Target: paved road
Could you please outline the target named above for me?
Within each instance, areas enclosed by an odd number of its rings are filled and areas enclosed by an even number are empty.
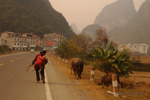
[[[45,84],[42,83],[42,80],[40,83],[36,83],[35,72],[36,71],[31,71],[32,68],[31,67],[28,73],[25,72],[27,67],[32,61],[33,59],[36,55],[36,53],[19,53],[17,54],[8,55],[4,56],[0,56],[0,100],[92,100],[87,96],[86,92],[82,92],[77,90],[72,87],[73,85],[77,85],[77,82],[74,81],[69,79],[64,76],[63,75],[57,66],[55,66],[53,62],[49,60],[49,62],[46,66],[45,70],[47,78],[46,76],[46,80],[47,79]]]

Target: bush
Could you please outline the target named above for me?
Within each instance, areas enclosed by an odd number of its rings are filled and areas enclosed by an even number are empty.
[[[7,46],[6,45],[2,45],[1,47],[0,45],[0,54],[5,54],[3,53],[9,52],[9,53],[13,50],[11,49]]]
[[[93,66],[106,73],[106,74],[112,72],[117,74],[122,77],[129,77],[129,74],[132,73],[129,69],[129,67],[133,66],[131,65],[131,61],[130,61],[128,56],[127,58],[127,54],[124,52],[126,51],[124,48],[123,52],[119,53],[118,54],[118,49],[115,50],[112,44],[113,43],[111,43],[108,51],[104,51],[104,49],[102,48],[98,48],[94,50],[93,55],[97,62]]]

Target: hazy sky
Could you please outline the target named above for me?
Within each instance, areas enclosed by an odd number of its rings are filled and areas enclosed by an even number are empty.
[[[54,9],[59,12],[63,14],[63,15],[66,19],[69,24],[69,25],[73,23],[76,24],[77,27],[79,31],[83,31],[81,30],[86,27],[88,25],[93,24],[96,17],[101,11],[105,6],[113,2],[118,1],[116,0],[49,0]],[[134,2],[135,8],[138,12],[138,10],[141,5],[145,0],[133,0]]]

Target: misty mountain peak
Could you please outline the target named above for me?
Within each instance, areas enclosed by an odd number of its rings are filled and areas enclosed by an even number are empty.
[[[123,27],[127,22],[127,21],[131,19],[136,12],[134,5],[133,0],[117,0],[117,1],[108,5],[103,8],[103,9],[96,18],[94,24],[98,24],[103,27],[106,28],[107,31],[110,31],[114,29],[119,27]]]
[[[79,34],[79,31],[76,25],[76,24],[73,23],[70,25],[73,31],[77,34]]]
[[[146,0],[141,6],[138,12],[129,20],[125,26],[119,29],[117,29],[109,33],[110,38],[111,37],[114,37],[115,40],[118,41],[119,44],[123,44],[132,43],[132,44],[137,43],[143,43],[150,44],[149,38],[150,36],[150,27],[149,29],[150,25],[150,0]]]

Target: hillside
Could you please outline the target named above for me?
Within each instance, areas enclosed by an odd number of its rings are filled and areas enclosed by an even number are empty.
[[[96,30],[100,28],[101,27],[97,24],[91,24],[93,25],[89,25],[82,30],[81,34],[84,34],[89,36],[94,40],[95,40],[95,36]]]
[[[33,33],[42,37],[44,33],[56,33],[61,34],[67,37],[68,38],[75,36],[75,33],[73,33],[68,24],[68,23],[61,13],[55,11],[48,0],[0,0],[0,32],[7,31],[9,31],[21,33]]]
[[[117,1],[108,5],[104,7],[100,13],[98,15],[95,20],[94,24],[99,24],[100,26],[105,28],[107,32],[108,32],[116,28],[119,28],[124,26],[127,22],[129,20],[133,17],[136,12],[134,5],[133,0],[117,0]]]
[[[108,33],[109,38],[110,37],[113,37],[115,40],[116,41],[120,44],[129,43],[145,43],[150,44],[149,38],[150,36],[150,0],[146,0],[141,6],[138,12],[134,15],[132,19],[128,21],[128,22],[123,28],[117,29],[113,31]]]

